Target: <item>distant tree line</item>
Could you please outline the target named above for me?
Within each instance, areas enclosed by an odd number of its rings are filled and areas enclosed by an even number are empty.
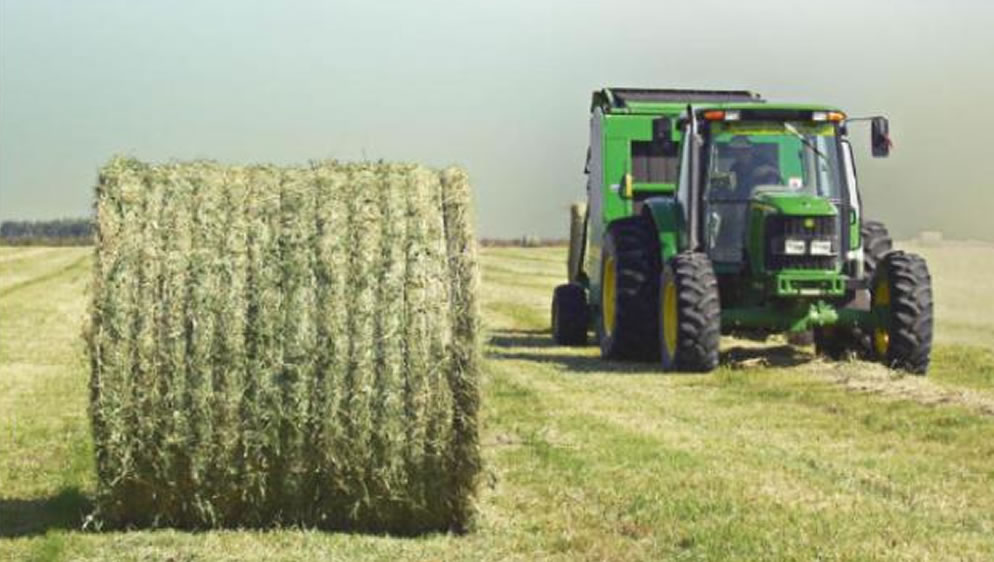
[[[480,245],[484,247],[538,247],[561,246],[568,246],[569,240],[565,239],[551,238],[543,238],[532,236],[523,236],[514,238],[479,238]]]
[[[86,245],[94,243],[95,224],[93,220],[86,218],[64,218],[55,220],[33,221],[6,221],[0,222],[0,245]]]

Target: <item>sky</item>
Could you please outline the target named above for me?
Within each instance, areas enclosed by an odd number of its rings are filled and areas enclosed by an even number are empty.
[[[994,239],[994,156],[989,139],[994,123],[994,3],[980,0],[817,2],[751,0],[747,2],[683,1],[374,1],[0,0],[0,220],[89,216],[97,170],[115,153],[153,161],[206,158],[229,162],[300,163],[319,158],[419,161],[433,166],[460,165],[469,170],[474,186],[480,235],[490,237],[567,237],[569,203],[583,198],[590,92],[605,86],[750,89],[773,101],[833,103],[853,116],[883,114],[890,117],[894,151],[888,160],[869,157],[868,130],[853,127],[865,216],[885,221],[898,236],[912,236],[922,230],[941,230],[949,238]]]

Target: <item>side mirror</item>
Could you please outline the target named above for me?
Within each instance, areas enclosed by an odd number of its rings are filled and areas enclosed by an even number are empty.
[[[889,136],[889,121],[884,117],[874,117],[871,121],[871,148],[873,157],[888,157],[892,143]]]

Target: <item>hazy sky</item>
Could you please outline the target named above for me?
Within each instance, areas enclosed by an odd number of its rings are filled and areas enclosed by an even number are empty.
[[[900,236],[938,227],[952,237],[994,238],[994,149],[994,7],[989,1],[725,2],[438,1],[405,2],[0,0],[0,219],[88,215],[97,168],[114,153],[150,160],[203,157],[236,162],[303,162],[314,158],[414,160],[436,165],[466,166],[474,180],[481,234],[488,236],[566,236],[568,203],[583,196],[582,166],[587,142],[590,92],[604,85],[753,89],[774,100],[833,103],[853,114],[889,114],[896,148],[890,160],[872,160],[865,149],[856,154],[868,216],[885,220]]]

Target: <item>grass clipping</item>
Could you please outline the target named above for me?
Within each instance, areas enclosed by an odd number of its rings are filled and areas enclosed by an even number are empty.
[[[415,165],[318,163],[304,168],[232,167],[205,162],[150,165],[119,157],[103,167],[97,188],[97,263],[87,341],[91,364],[90,409],[97,461],[99,518],[109,525],[196,528],[288,525],[407,534],[439,530],[466,530],[471,523],[480,461],[477,425],[479,402],[477,267],[468,178],[461,170],[432,171]]]

